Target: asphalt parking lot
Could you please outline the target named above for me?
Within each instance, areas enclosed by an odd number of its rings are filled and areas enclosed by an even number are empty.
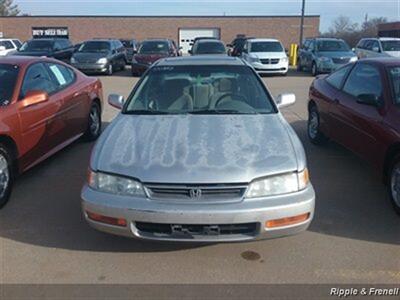
[[[265,77],[264,80],[274,95],[284,92],[295,92],[298,102],[283,113],[303,142],[307,155],[312,182],[316,191],[317,199],[315,218],[310,228],[300,235],[270,240],[246,243],[216,244],[177,244],[139,241],[100,233],[90,228],[84,221],[80,208],[80,191],[86,175],[86,170],[92,144],[77,142],[20,177],[17,182],[10,202],[0,213],[0,283],[150,283],[336,283],[400,283],[400,218],[393,211],[379,177],[367,164],[340,146],[332,143],[321,148],[310,144],[306,136],[306,108],[308,89],[313,77],[293,71],[286,77]],[[101,77],[105,96],[113,92],[127,96],[137,80],[127,70],[110,77]],[[107,104],[102,118],[105,126],[118,112]]]

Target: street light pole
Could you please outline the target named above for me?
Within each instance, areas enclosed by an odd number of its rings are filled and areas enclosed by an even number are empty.
[[[304,27],[304,22],[305,6],[305,0],[302,0],[302,5],[301,20],[300,31],[300,35],[299,46],[301,46],[303,41]]]

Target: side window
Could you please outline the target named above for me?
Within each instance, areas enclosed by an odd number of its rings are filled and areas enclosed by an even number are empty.
[[[49,63],[48,66],[51,74],[53,78],[53,80],[57,86],[58,90],[66,87],[70,85],[74,82],[75,78],[75,74],[70,68],[57,64]]]
[[[243,48],[243,52],[248,53],[249,45],[249,43],[245,42]]]
[[[9,41],[5,40],[7,41],[0,41],[0,46],[2,46],[6,48],[6,50],[13,49],[14,49],[14,48],[13,44]]]
[[[377,100],[381,98],[382,94],[382,87],[381,78],[379,70],[375,67],[371,65],[363,63],[358,63],[355,67],[350,74],[344,86],[343,91],[357,98],[361,95],[374,95]]]
[[[363,49],[365,45],[366,40],[365,42],[365,40],[361,40],[357,45],[356,48]]]
[[[342,85],[344,79],[349,71],[353,65],[348,65],[341,68],[327,77],[326,80],[329,84],[338,89],[340,89]]]
[[[22,45],[20,41],[18,40],[13,40],[14,43],[17,48],[20,48]]]
[[[50,94],[55,91],[57,87],[54,82],[51,78],[48,72],[43,63],[37,63],[29,67],[29,68],[25,74],[24,79],[21,90],[20,97],[21,98],[25,97],[26,93],[30,91],[37,90],[44,91]]]
[[[64,48],[61,42],[59,41],[55,41],[54,45],[54,49],[60,50],[64,49]]]
[[[314,40],[310,42],[308,49],[309,51],[313,51],[315,48],[315,41]]]
[[[372,43],[372,49],[379,49],[380,51],[380,47],[378,41],[374,40]]]
[[[303,44],[303,49],[306,50],[307,50],[310,43],[310,40],[305,40],[305,42]]]
[[[372,46],[373,42],[372,40],[367,40],[364,45],[364,49],[368,50],[372,50]]]

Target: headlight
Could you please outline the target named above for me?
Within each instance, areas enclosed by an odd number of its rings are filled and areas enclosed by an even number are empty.
[[[288,62],[288,58],[287,57],[283,57],[282,59],[281,57],[281,62],[285,62],[284,63]]]
[[[268,177],[263,179],[257,180],[251,183],[246,193],[245,198],[254,198],[268,196],[297,192],[306,188],[309,182],[309,176],[307,168],[301,172],[297,172],[274,176]]]
[[[102,64],[106,64],[108,62],[107,58],[100,58],[97,62],[97,63]]]
[[[91,188],[102,192],[119,195],[134,196],[144,197],[145,195],[143,187],[141,183],[135,180],[123,177],[107,174],[99,172],[94,172],[89,169],[88,178],[88,184]]]
[[[317,59],[322,62],[331,62],[331,58],[327,57],[318,57]]]
[[[76,60],[74,57],[71,57],[70,62],[71,63],[73,64],[78,62]]]
[[[259,58],[257,57],[252,57],[250,56],[249,58],[250,62],[260,62]]]
[[[350,62],[354,62],[358,60],[358,58],[359,57],[355,56],[350,58]]]

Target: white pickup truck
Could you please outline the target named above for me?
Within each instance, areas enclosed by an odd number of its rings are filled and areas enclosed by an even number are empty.
[[[21,46],[22,44],[19,39],[5,38],[1,38],[0,41],[0,56],[5,56],[17,51]]]

